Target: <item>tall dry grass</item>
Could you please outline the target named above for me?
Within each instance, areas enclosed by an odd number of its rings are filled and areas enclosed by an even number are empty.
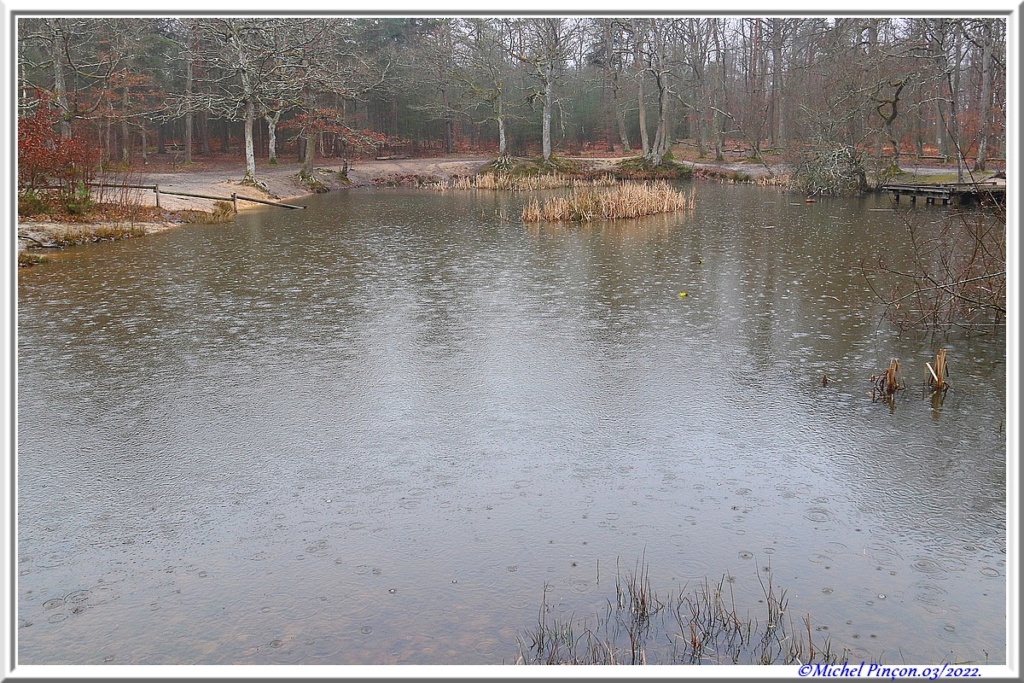
[[[569,195],[548,198],[542,202],[536,199],[531,200],[522,210],[522,221],[527,222],[552,221],[587,221],[605,219],[631,218],[692,209],[694,192],[684,193],[673,188],[665,180],[651,183],[629,182],[615,185],[601,191],[588,187],[575,187]]]
[[[613,176],[608,175],[597,178],[583,179],[556,172],[547,174],[526,176],[501,173],[459,177],[452,180],[451,189],[464,190],[478,189],[514,191],[533,191],[571,187],[606,187],[615,185],[617,181]]]

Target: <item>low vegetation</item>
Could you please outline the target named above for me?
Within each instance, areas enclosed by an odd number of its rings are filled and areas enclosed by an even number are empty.
[[[564,177],[581,178],[586,175],[579,161],[552,155],[547,161],[540,157],[517,157],[506,154],[498,157],[484,166],[477,175],[502,175],[519,178],[552,175],[559,175]]]
[[[218,224],[227,223],[233,221],[235,216],[234,208],[231,202],[223,201],[216,201],[212,211],[195,210],[193,209],[179,210],[177,213],[179,219],[183,222],[197,224]]]
[[[675,180],[691,178],[692,170],[689,166],[676,162],[671,153],[666,153],[659,164],[655,165],[645,157],[639,156],[626,159],[616,164],[613,174],[617,178],[623,180]]]

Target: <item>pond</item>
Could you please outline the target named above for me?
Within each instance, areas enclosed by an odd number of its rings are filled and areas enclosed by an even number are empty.
[[[310,197],[307,211],[254,210],[226,226],[189,226],[142,239],[65,251],[56,262],[19,272],[17,373],[18,655],[20,664],[514,664],[538,619],[594,622],[616,599],[616,578],[644,572],[658,595],[726,578],[740,614],[763,621],[765,578],[784,591],[797,632],[809,614],[815,639],[858,661],[1003,663],[1006,659],[1006,333],[939,340],[895,333],[861,273],[861,262],[906,253],[905,232],[887,197],[807,203],[771,189],[700,182],[693,212],[609,223],[523,226],[520,195],[403,189],[357,190]],[[946,347],[953,388],[939,404],[922,389],[924,367]],[[891,404],[872,400],[870,380],[898,357],[908,386]],[[651,644],[649,662],[672,662],[666,648]],[[919,215],[936,222],[947,209],[927,206]]]

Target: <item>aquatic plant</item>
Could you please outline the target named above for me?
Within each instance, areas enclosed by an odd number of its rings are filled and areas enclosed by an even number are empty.
[[[587,619],[549,619],[550,606],[546,600],[551,588],[546,584],[536,627],[519,635],[519,655],[516,664],[576,664],[580,665],[647,664],[779,664],[836,663],[849,653],[834,653],[829,638],[815,642],[809,613],[798,628],[789,613],[789,605],[785,591],[777,587],[768,568],[766,576],[757,571],[763,597],[759,602],[762,618],[742,616],[736,604],[732,577],[727,575],[714,585],[706,578],[690,591],[684,587],[676,594],[659,597],[652,591],[647,564],[642,563],[638,569],[627,574],[617,573],[614,603],[609,599],[607,611],[591,625]]]
[[[18,268],[32,266],[47,262],[48,258],[43,255],[25,250],[18,251]]]
[[[900,389],[904,388],[904,385],[901,381],[898,375],[899,365],[898,359],[892,358],[886,370],[877,375],[873,375],[869,378],[873,384],[872,391],[872,402],[879,398],[891,400]]]

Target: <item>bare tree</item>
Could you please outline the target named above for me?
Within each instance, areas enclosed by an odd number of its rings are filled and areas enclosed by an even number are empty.
[[[462,37],[467,49],[467,67],[459,72],[464,85],[464,95],[468,100],[468,107],[475,108],[481,104],[488,109],[484,121],[495,121],[498,131],[498,155],[508,154],[508,123],[511,116],[508,105],[509,85],[511,79],[509,57],[511,46],[508,37],[508,22],[491,22],[479,18],[469,19]]]
[[[538,86],[531,96],[531,102],[540,100],[542,107],[542,155],[545,162],[550,162],[552,151],[551,121],[555,100],[555,89],[566,59],[574,51],[573,43],[580,25],[579,20],[559,17],[545,17],[532,19],[517,20],[515,24],[522,38],[522,45],[511,45],[509,51],[510,55],[528,67]]]
[[[993,105],[992,98],[994,74],[994,46],[996,38],[998,24],[995,20],[983,19],[973,23],[973,36],[972,40],[979,48],[982,53],[979,76],[981,81],[977,107],[978,111],[978,143],[974,171],[985,171],[988,158],[988,139],[990,135]]]

